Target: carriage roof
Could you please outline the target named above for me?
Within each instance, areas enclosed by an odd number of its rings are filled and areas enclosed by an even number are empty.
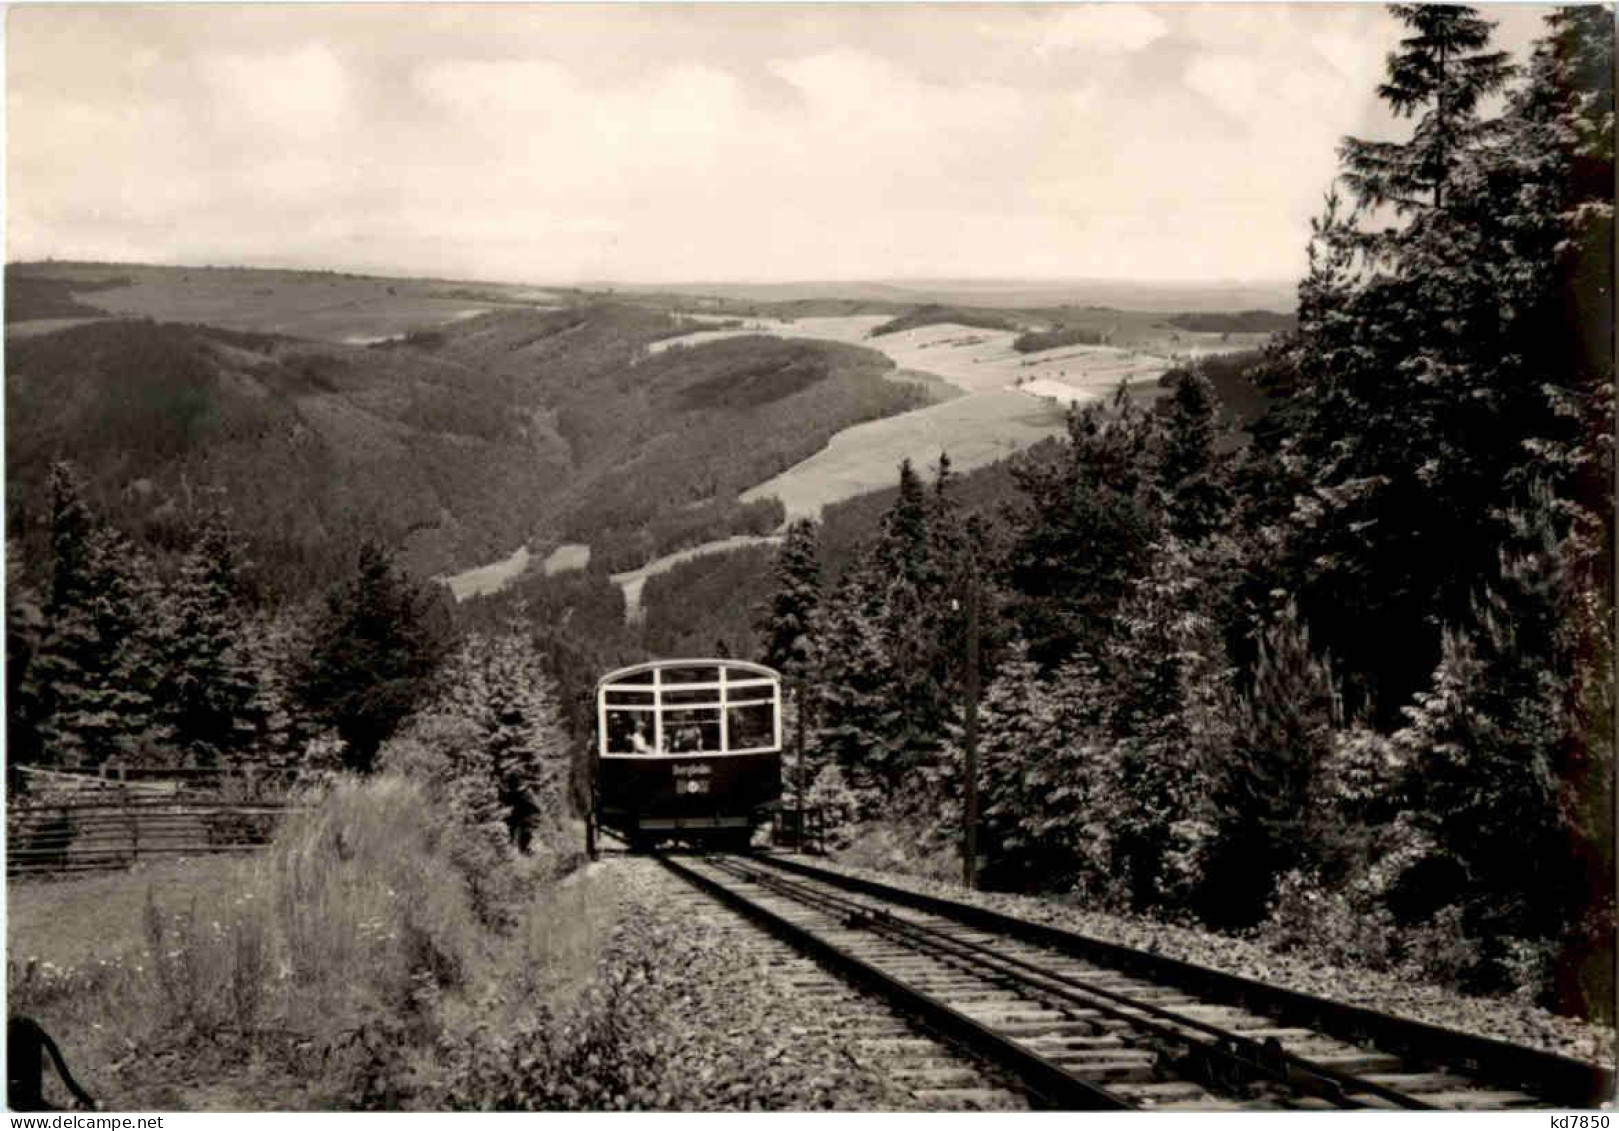
[[[674,669],[702,668],[729,669],[775,680],[780,680],[779,673],[766,666],[748,661],[728,658],[681,658],[648,661],[614,670],[601,677],[597,685],[598,689],[626,682],[639,675]]]

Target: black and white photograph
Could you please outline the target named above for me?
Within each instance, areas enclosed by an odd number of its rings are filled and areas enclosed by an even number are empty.
[[[1336,3],[39,3],[4,7],[5,1097],[9,1112],[162,1113],[1161,1113],[1504,1112],[1601,1129],[1616,1101],[1615,5]]]

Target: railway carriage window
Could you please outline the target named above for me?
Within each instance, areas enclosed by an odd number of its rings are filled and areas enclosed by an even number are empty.
[[[607,714],[607,724],[608,740],[605,753],[612,754],[645,754],[653,752],[652,713],[647,711],[616,710],[609,707]]]
[[[775,740],[775,712],[773,702],[767,701],[732,707],[727,711],[727,726],[730,750],[743,750],[771,747]]]
[[[625,669],[599,684],[598,703],[602,728],[601,753],[612,755],[678,755],[762,752],[774,749],[780,740],[779,683],[775,674],[748,664],[711,662],[692,664],[681,661]]]
[[[721,750],[718,710],[711,709],[665,709],[663,725],[670,751],[676,753],[711,752]]]
[[[719,694],[718,688],[702,688],[698,689],[664,689],[661,699],[666,706],[697,705],[717,706]]]
[[[633,720],[628,712],[608,710],[606,716],[607,739],[604,750],[609,754],[628,753],[632,750],[630,736],[633,730]]]
[[[720,678],[719,668],[711,666],[679,666],[664,669],[661,673],[661,680],[664,686],[675,684],[698,684],[702,683],[717,684]]]

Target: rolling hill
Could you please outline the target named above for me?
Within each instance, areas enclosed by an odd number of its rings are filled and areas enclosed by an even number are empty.
[[[86,479],[93,499],[123,526],[163,544],[166,530],[210,497],[228,507],[264,565],[288,582],[325,575],[363,533],[399,548],[411,568],[428,573],[493,553],[520,540],[539,513],[538,502],[569,469],[567,446],[540,412],[462,367],[405,351],[386,353],[196,326],[110,320],[10,342],[6,383],[8,531],[27,545],[45,519],[43,487],[51,460],[70,459]]]
[[[449,572],[506,555],[525,542],[542,549],[567,541],[590,543],[601,566],[615,569],[714,536],[774,526],[778,508],[737,503],[738,491],[809,455],[841,428],[925,402],[919,386],[889,379],[892,364],[872,351],[831,343],[742,340],[647,355],[647,346],[687,328],[676,316],[635,306],[599,302],[549,309],[512,305],[367,346],[178,323],[106,318],[31,336],[8,336],[7,411],[8,532],[25,552],[40,548],[49,462],[70,458],[87,480],[92,498],[124,526],[162,546],[188,511],[212,497],[228,506],[265,569],[291,591],[330,575],[362,534],[380,537],[418,574]],[[86,296],[58,291],[42,314],[66,314],[61,302],[100,298],[118,289]]]

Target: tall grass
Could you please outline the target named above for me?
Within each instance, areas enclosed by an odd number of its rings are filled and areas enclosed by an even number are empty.
[[[386,777],[366,782],[340,781],[319,806],[290,820],[275,840],[262,868],[259,889],[275,908],[280,976],[293,1012],[322,1018],[327,1028],[354,1028],[377,1016],[427,1017],[431,995],[460,986],[483,939],[462,874],[449,863],[446,826],[419,787],[399,777]]]
[[[265,853],[243,872],[236,891],[161,906],[149,891],[139,939],[108,939],[108,957],[66,968],[37,963],[8,968],[9,1005],[70,1036],[84,1076],[104,1093],[115,1064],[127,1074],[131,1093],[151,1106],[185,1106],[185,1087],[153,1097],[140,1065],[195,1062],[234,1072],[253,1057],[290,1061],[305,1087],[301,1096],[269,1095],[263,1105],[346,1106],[397,1099],[393,1093],[371,1094],[363,1084],[375,1069],[376,1050],[429,1044],[438,1034],[441,1000],[464,987],[473,968],[487,969],[497,941],[473,913],[466,878],[451,860],[447,842],[453,831],[420,787],[400,777],[366,781],[340,780],[307,810],[289,818]]]
[[[550,845],[528,857],[465,853],[466,832],[436,794],[411,779],[387,774],[367,780],[339,779],[285,823],[270,846],[229,885],[201,887],[191,899],[149,890],[140,926],[106,942],[108,957],[63,967],[37,962],[10,965],[10,1008],[39,1017],[67,1049],[74,1071],[105,1104],[130,1108],[183,1109],[211,1103],[232,1108],[398,1108],[440,1101],[454,1090],[440,1062],[446,1042],[460,1048],[471,1031],[518,1025],[539,1033],[591,1014],[600,961],[620,915],[614,879],[602,868],[556,880],[571,857]],[[502,898],[498,916],[477,905],[470,870],[481,870],[481,899]]]
[[[610,884],[597,872],[587,872],[555,888],[546,899],[531,903],[497,958],[502,994],[514,1011],[530,1009],[538,1002],[557,1012],[569,1006],[589,982],[600,960],[603,946],[619,916]]]

